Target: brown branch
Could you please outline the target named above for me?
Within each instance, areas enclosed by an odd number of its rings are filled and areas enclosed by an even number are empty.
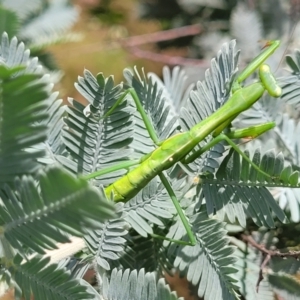
[[[192,66],[197,65],[203,65],[207,68],[209,66],[202,60],[185,58],[177,56],[171,56],[150,51],[140,49],[138,46],[149,43],[155,43],[157,42],[175,39],[181,37],[195,35],[199,34],[203,31],[203,27],[199,24],[194,24],[196,25],[191,25],[173,29],[169,30],[161,31],[153,33],[130,37],[120,41],[120,44],[136,57],[143,58],[153,61],[159,62],[170,65],[188,65]]]
[[[251,245],[257,249],[261,252],[272,257],[280,257],[282,258],[293,257],[297,259],[298,259],[300,255],[300,251],[297,251],[281,252],[278,250],[272,250],[266,249],[264,245],[258,244],[251,236],[242,234],[242,238],[243,240]]]
[[[147,34],[136,36],[131,37],[121,40],[121,44],[126,47],[134,47],[149,43],[154,43],[162,41],[170,40],[175,39],[181,37],[200,34],[203,30],[203,27],[199,24],[194,24],[196,25],[191,25],[173,29]]]
[[[256,286],[256,290],[258,293],[258,289],[261,281],[264,279],[263,274],[263,270],[271,259],[273,257],[278,257],[285,258],[292,257],[296,259],[299,259],[300,253],[300,251],[285,252],[281,252],[278,250],[272,250],[266,249],[264,245],[258,244],[251,236],[243,234],[242,237],[241,235],[243,241],[249,244],[260,251],[265,256],[263,261],[260,267],[259,275]]]
[[[150,59],[148,60],[164,63],[169,65],[173,65],[198,66],[200,65],[206,68],[210,66],[209,65],[206,60],[196,59],[186,58],[178,56],[173,56],[157,53],[151,51],[145,50],[140,49],[136,47],[137,48],[128,48],[128,51],[134,55],[135,56],[141,58]]]

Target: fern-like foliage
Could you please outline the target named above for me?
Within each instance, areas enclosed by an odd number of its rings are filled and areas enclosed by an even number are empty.
[[[133,107],[127,106],[126,100],[120,105],[108,116],[103,118],[122,95],[122,85],[114,85],[113,77],[105,78],[101,73],[95,78],[90,72],[86,70],[83,78],[80,77],[76,88],[90,103],[87,107],[73,99],[68,99],[72,105],[67,108],[68,117],[65,121],[66,126],[63,133],[64,142],[69,151],[72,160],[62,157],[60,161],[69,169],[76,174],[89,174],[106,167],[110,167],[116,159],[117,154],[117,161],[122,162],[130,156],[131,150],[126,148],[131,141],[131,137],[133,134],[133,126],[132,115],[134,110]],[[101,183],[104,184],[110,183],[125,173],[124,170],[120,170],[109,174],[101,178]]]
[[[169,200],[169,196],[161,183],[160,184],[155,177],[138,195],[125,204],[124,209],[127,214],[125,218],[131,225],[141,236],[145,237],[149,234],[153,233],[152,227],[147,223],[148,221],[159,226],[163,226],[163,220],[172,218],[172,213],[175,213],[174,207],[172,205]]]
[[[65,145],[62,140],[61,135],[62,130],[64,125],[63,118],[65,114],[65,107],[61,105],[63,101],[61,99],[57,99],[58,93],[52,93],[47,100],[47,109],[46,113],[48,114],[48,118],[43,120],[43,124],[47,126],[48,132],[47,136],[47,140],[43,143],[35,146],[37,148],[43,149],[45,152],[45,156],[38,161],[44,164],[50,164],[54,163],[60,159],[58,158],[65,154]]]
[[[274,152],[270,151],[261,158],[259,150],[253,156],[252,162],[259,166],[274,178],[266,177],[255,169],[244,158],[241,163],[239,155],[233,151],[225,158],[216,175],[216,179],[207,177],[202,178],[202,192],[199,196],[205,198],[208,211],[209,214],[217,213],[219,219],[223,220],[225,216],[233,223],[236,217],[240,224],[245,227],[246,225],[246,219],[250,216],[257,225],[273,228],[275,224],[273,220],[272,213],[274,213],[281,222],[286,222],[287,220],[285,215],[269,191],[265,186],[291,186],[298,187],[298,172],[292,172],[290,166],[284,167],[283,162],[283,156],[279,154],[276,158]]]
[[[12,182],[17,175],[32,174],[36,172],[38,168],[37,159],[43,155],[43,151],[28,152],[24,150],[46,139],[46,129],[45,125],[41,123],[34,127],[32,123],[40,122],[47,117],[45,98],[47,98],[46,85],[40,81],[40,76],[32,74],[25,74],[18,76],[17,75],[23,68],[8,69],[3,65],[0,66],[1,104],[1,127],[1,150],[0,157],[1,163],[0,180],[2,183],[7,182]]]
[[[72,26],[77,19],[78,15],[78,10],[73,6],[69,4],[67,0],[57,0],[53,1],[37,0],[21,1],[21,2],[14,0],[3,0],[2,5],[16,14],[22,25],[18,34],[19,38],[35,47],[54,42],[62,38],[63,34]]]
[[[75,178],[59,166],[44,168],[44,163],[54,163],[56,155],[63,155],[64,146],[61,141],[62,117],[64,110],[61,106],[61,101],[56,100],[57,94],[50,95],[51,84],[48,76],[43,76],[37,59],[31,59],[23,43],[19,44],[16,38],[9,41],[7,34],[3,34],[1,42],[0,89],[0,100],[1,104],[0,123],[1,132],[0,145],[1,183],[0,188],[1,258],[1,276],[8,284],[15,283],[17,297],[23,294],[28,300],[33,292],[37,298],[52,299],[61,299],[66,297],[94,298],[92,294],[85,291],[94,289],[79,280],[71,282],[75,289],[65,289],[71,283],[65,282],[70,276],[66,271],[54,265],[46,267],[48,260],[39,258],[28,258],[30,254],[37,253],[44,254],[46,249],[56,249],[58,243],[68,242],[70,235],[83,236],[89,228],[98,229],[104,220],[114,216],[114,206],[106,200],[103,191],[89,185],[86,180]],[[89,198],[88,203],[83,202],[83,198]],[[59,281],[61,285],[61,290],[57,289]],[[25,264],[20,257],[28,260]],[[36,284],[42,282],[41,277],[45,280],[42,284]],[[74,297],[70,295],[79,293]],[[37,269],[41,272],[37,275]],[[54,294],[48,291],[52,289]]]
[[[56,43],[60,43],[65,41],[78,39],[78,35],[68,33],[68,31],[78,18],[79,12],[75,6],[71,5],[69,1],[65,0],[57,0],[53,1],[41,0],[30,0],[26,1],[12,0],[2,0],[0,9],[1,21],[0,34],[7,32],[11,39],[15,35],[29,46],[30,46],[32,52],[39,57],[40,63],[47,67],[50,70],[57,70],[58,68],[53,57],[50,53],[45,51],[45,46]],[[57,81],[59,76],[59,72],[56,72],[56,79],[53,75],[53,80]]]
[[[105,299],[128,299],[163,300],[178,300],[183,299],[177,297],[176,293],[172,292],[169,287],[162,278],[158,280],[156,274],[152,272],[145,273],[145,272],[142,268],[138,273],[137,270],[131,271],[128,269],[124,270],[124,272],[121,270],[113,269],[109,279],[105,273],[103,275],[100,272],[101,285],[101,293]]]
[[[172,132],[173,127],[176,121],[176,117],[168,118],[170,109],[170,107],[163,97],[162,90],[158,88],[158,84],[154,82],[150,76],[149,80],[142,69],[142,77],[135,68],[135,74],[128,69],[125,69],[124,74],[128,85],[134,88],[154,129],[156,135],[160,141],[161,141],[168,137]],[[139,155],[148,153],[155,149],[154,144],[150,136],[138,111],[135,114],[135,133],[133,142],[131,146]]]
[[[268,95],[265,95],[262,100],[256,103],[255,105],[245,112],[242,115],[239,119],[239,124],[246,126],[258,124],[262,122],[276,121],[276,126],[272,132],[267,133],[264,137],[264,150],[274,147],[279,151],[283,153],[285,158],[295,170],[298,170],[300,156],[299,155],[299,140],[294,136],[298,136],[299,126],[297,119],[299,107],[299,98],[300,94],[299,85],[299,52],[296,51],[293,56],[289,55],[287,57],[287,63],[291,70],[291,74],[277,79],[283,90],[283,96],[279,99],[272,98]],[[288,210],[291,215],[291,220],[297,223],[300,219],[299,190],[297,189],[282,189],[277,186],[276,191],[277,196],[281,208]]]
[[[6,186],[1,192],[2,203],[0,214],[2,230],[4,236],[14,248],[22,252],[24,246],[28,247],[39,253],[44,253],[43,248],[52,249],[56,247],[54,242],[69,242],[68,237],[60,232],[59,229],[72,235],[81,236],[85,233],[85,228],[90,227],[94,229],[102,225],[95,220],[104,220],[113,216],[113,208],[111,204],[106,201],[104,195],[99,193],[97,189],[89,186],[86,181],[73,178],[67,173],[58,168],[52,168],[40,175],[39,187],[37,187],[33,179],[25,176],[15,183],[15,191]],[[86,197],[90,200],[86,204],[81,199]]]
[[[170,118],[174,116],[179,117],[180,110],[185,104],[189,96],[190,91],[194,88],[194,84],[187,86],[187,81],[188,77],[184,70],[177,66],[172,69],[172,72],[166,65],[163,69],[163,82],[155,73],[149,73],[148,75],[157,85],[160,91],[162,89],[162,96],[167,102],[170,107],[169,116]]]
[[[22,258],[20,256],[16,256],[14,262],[15,269],[11,271],[15,278],[15,291],[16,299],[20,299],[22,295],[25,300],[31,299],[32,292],[36,298],[57,300],[69,298],[76,300],[76,299],[100,299],[99,297],[95,298],[95,291],[86,283],[83,280],[70,278],[70,274],[65,269],[61,268],[56,264],[47,265],[49,262],[49,258],[41,258],[37,256],[26,262],[22,262]]]
[[[36,128],[48,128],[48,138],[38,144],[33,143],[27,147],[26,152],[44,152],[44,156],[40,157],[36,156],[36,159],[43,164],[49,164],[57,161],[56,156],[61,155],[64,151],[65,146],[62,142],[61,136],[61,132],[63,125],[62,117],[65,111],[64,107],[61,105],[63,100],[58,100],[57,97],[58,93],[51,93],[52,85],[53,85],[49,80],[49,75],[43,75],[42,78],[43,71],[41,66],[38,62],[38,58],[30,58],[30,51],[26,49],[24,43],[19,43],[16,37],[10,40],[9,39],[7,33],[3,33],[1,41],[0,52],[0,58],[2,63],[8,67],[16,67],[20,65],[25,67],[14,75],[17,76],[26,73],[40,74],[40,83],[44,85],[44,89],[48,96],[47,100],[44,99],[44,112],[41,107],[40,114],[44,113],[43,117],[38,118],[40,119],[31,120],[28,124],[37,123]],[[24,102],[24,106],[29,105]]]
[[[105,223],[101,224],[101,229],[95,230],[89,230],[88,234],[85,237],[86,242],[90,250],[93,255],[93,259],[98,266],[106,270],[110,270],[111,269],[110,265],[112,261],[120,259],[124,253],[124,248],[126,245],[127,240],[123,237],[128,233],[128,226],[126,222],[122,216],[122,205],[120,204],[116,207],[117,215],[117,219],[111,219]]]
[[[217,220],[209,219],[206,211],[204,207],[200,207],[200,209],[190,209],[189,213],[191,214],[190,218],[197,241],[197,246],[183,246],[176,248],[171,246],[169,249],[169,254],[176,255],[174,266],[185,275],[188,281],[193,285],[197,287],[197,295],[206,299],[235,299],[236,295],[235,289],[238,289],[234,275],[237,271],[234,265],[236,258],[233,256],[234,248],[228,245],[228,241],[226,235],[226,231],[223,229],[224,225]],[[183,231],[179,220],[171,228],[167,237],[179,238]]]
[[[24,71],[30,73],[41,73],[41,67],[38,63],[38,58],[30,58],[30,50],[25,48],[24,43],[19,43],[17,38],[15,37],[10,40],[6,32],[5,31],[2,35],[0,48],[1,64],[5,64],[8,67],[15,67],[20,65],[24,65],[26,67]]]

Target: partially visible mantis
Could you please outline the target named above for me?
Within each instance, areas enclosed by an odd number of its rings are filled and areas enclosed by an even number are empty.
[[[254,138],[263,133],[273,128],[276,124],[271,122],[226,133],[223,132],[239,114],[251,107],[255,102],[259,100],[266,90],[272,97],[280,97],[282,92],[268,66],[262,63],[279,47],[280,41],[269,41],[264,50],[242,71],[233,84],[232,95],[227,102],[211,115],[197,124],[188,131],[179,133],[163,141],[159,141],[153,128],[142,106],[134,89],[129,88],[103,118],[107,117],[129,92],[130,93],[143,120],[151,138],[157,147],[155,150],[136,161],[127,161],[112,167],[103,169],[83,177],[89,179],[101,176],[119,169],[130,168],[136,166],[125,175],[107,187],[105,189],[106,196],[116,202],[127,202],[133,197],[156,176],[159,176],[169,195],[173,202],[178,214],[181,219],[189,238],[189,242],[175,240],[154,235],[151,236],[186,245],[196,245],[196,239],[175,195],[170,184],[163,172],[179,162],[186,164],[191,162],[219,142],[224,140],[231,146],[258,171],[264,175],[270,177],[270,175],[266,173],[251,161],[238,147],[231,139],[235,139],[249,137]],[[241,87],[241,83],[259,68],[259,81],[245,87]],[[204,139],[212,133],[213,138],[210,142],[187,158],[187,155]]]

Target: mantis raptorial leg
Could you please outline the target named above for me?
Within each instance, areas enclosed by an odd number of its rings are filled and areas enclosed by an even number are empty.
[[[170,196],[183,223],[190,241],[189,243],[170,239],[168,240],[182,244],[195,245],[196,239],[173,191],[163,172],[171,167],[178,162],[188,163],[206,151],[221,140],[225,140],[255,168],[266,176],[271,177],[250,161],[248,157],[233,143],[231,139],[252,136],[256,136],[274,127],[274,123],[268,123],[236,131],[226,134],[222,132],[239,114],[252,106],[255,102],[259,100],[266,90],[271,96],[278,97],[281,95],[281,90],[272,74],[270,72],[268,66],[261,64],[279,47],[279,41],[271,41],[266,49],[254,59],[252,63],[244,69],[238,77],[233,86],[233,94],[224,105],[211,115],[190,129],[190,131],[179,133],[163,141],[159,141],[150,121],[147,116],[142,106],[134,89],[130,88],[128,91],[134,99],[137,109],[141,115],[150,136],[157,147],[154,151],[142,157],[140,161],[125,162],[121,165],[117,165],[114,170],[136,166],[121,178],[112,184],[105,188],[105,192],[109,199],[112,194],[114,202],[126,202],[132,198],[156,176],[160,177]],[[241,82],[258,69],[259,67],[260,81],[245,87],[240,86]],[[208,144],[190,157],[186,158],[189,153],[204,139],[211,134],[214,138]],[[113,170],[104,169],[84,177],[87,178],[93,178],[112,171]],[[117,103],[124,99],[125,95],[123,95]],[[109,111],[110,114],[115,106]]]

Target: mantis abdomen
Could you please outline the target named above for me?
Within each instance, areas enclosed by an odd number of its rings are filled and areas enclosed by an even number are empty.
[[[125,202],[132,198],[156,176],[163,171],[169,168],[177,162],[190,151],[185,150],[190,143],[191,140],[190,131],[175,135],[163,142],[161,146],[156,149],[144,160],[143,159],[139,166],[130,171],[130,172],[106,188],[105,193],[109,199],[113,192],[113,200],[116,202]]]
[[[189,131],[175,135],[166,140],[145,159],[142,159],[140,165],[132,170],[126,175],[107,187],[104,191],[109,199],[112,193],[114,202],[125,202],[132,198],[156,176],[163,171],[168,169],[183,158],[199,143],[207,136],[223,124],[228,124],[225,122],[250,107],[263,95],[265,88],[261,82],[257,82],[247,87],[237,90],[227,102],[214,113],[201,122],[197,124]]]

